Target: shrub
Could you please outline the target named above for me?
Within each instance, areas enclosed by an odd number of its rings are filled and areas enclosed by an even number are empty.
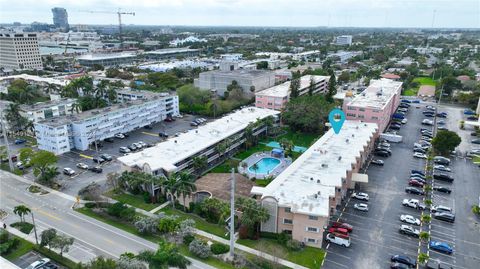
[[[183,243],[188,246],[189,246],[191,242],[195,239],[194,235],[190,234],[186,235],[183,238]]]
[[[227,253],[230,249],[230,247],[226,245],[219,243],[213,243],[210,247],[211,252],[216,255]]]
[[[175,231],[179,228],[179,223],[178,216],[174,215],[170,216],[166,216],[163,218],[161,218],[158,224],[158,231],[163,234],[176,232]]]
[[[96,205],[97,204],[92,202],[88,202],[83,205],[87,208],[94,208]]]
[[[145,203],[151,203],[152,201],[149,193],[147,192],[143,192],[142,195],[143,199]]]
[[[210,249],[206,242],[205,242],[202,240],[198,239],[194,239],[189,245],[189,251],[196,256],[202,259],[206,259],[206,258],[210,257],[211,253]]]
[[[287,241],[285,245],[287,249],[294,251],[298,251],[301,250],[302,246],[301,242],[297,240],[293,239],[291,239]]]
[[[151,217],[144,217],[146,218],[141,218],[134,223],[134,225],[138,232],[144,234],[152,234],[157,232],[158,220],[157,218]]]
[[[78,194],[83,200],[87,200],[94,201],[100,200],[101,194],[101,186],[97,183],[93,182],[79,190],[78,193]]]
[[[107,209],[107,213],[112,216],[119,218],[123,220],[130,221],[134,219],[135,215],[135,209],[127,206],[123,203],[117,202],[117,203],[110,205]]]
[[[2,256],[8,254],[13,251],[17,247],[20,242],[20,240],[19,239],[12,236],[6,231],[5,230],[1,230],[0,233],[0,254],[2,254]]]
[[[23,233],[29,235],[33,228],[34,228],[33,224],[26,222],[15,222],[17,223],[12,223],[10,226],[15,228],[22,232]]]
[[[195,221],[192,219],[185,219],[179,223],[178,232],[179,235],[183,237],[187,235],[192,234],[194,233]]]
[[[287,243],[291,238],[292,237],[288,234],[284,232],[283,232],[279,234],[278,233],[277,240],[281,245],[286,245]]]

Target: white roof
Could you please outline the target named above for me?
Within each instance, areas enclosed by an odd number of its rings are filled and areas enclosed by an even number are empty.
[[[383,78],[378,80],[372,80],[367,88],[360,94],[359,94],[348,103],[347,106],[368,107],[383,109],[385,105],[389,103],[390,99],[396,94],[400,94],[401,90],[402,82],[399,82],[388,79]]]
[[[285,97],[289,95],[289,90],[291,82],[292,81],[287,81],[287,82],[272,87],[256,93],[256,95],[260,96],[279,97]],[[324,80],[328,81],[331,77],[325,76],[306,75],[301,77],[300,82],[300,89],[304,89],[308,87],[309,87],[311,78],[313,77],[314,81],[317,82]]]
[[[42,77],[33,75],[24,74],[20,74],[18,75],[14,75],[2,77],[0,77],[0,81],[7,80],[18,79],[22,79],[28,81],[42,82],[50,84],[55,84],[61,86],[65,86],[70,82],[67,80],[62,78],[62,79],[46,77]]]
[[[254,122],[260,119],[279,114],[279,111],[253,107],[248,107],[227,115],[222,118],[216,120],[199,127],[186,133],[182,133],[177,137],[173,137],[164,142],[158,144],[154,147],[145,149],[143,151],[118,158],[121,163],[128,166],[137,166],[143,168],[144,164],[148,164],[152,171],[163,169],[170,172],[178,169],[174,164],[185,159],[208,147],[217,143],[244,129],[250,122]]]
[[[259,187],[254,189],[255,193],[262,195],[262,199],[266,197],[271,197],[276,198],[280,207],[290,207],[292,212],[311,215],[322,216],[329,216],[329,198],[335,195],[335,186],[342,186],[342,179],[346,177],[347,171],[352,169],[352,164],[356,163],[356,159],[364,149],[377,131],[378,127],[375,123],[364,123],[357,121],[345,121],[343,127],[338,135],[331,129],[317,141],[305,152],[279,175],[268,185],[262,189]]]
[[[112,59],[125,58],[136,57],[136,54],[134,53],[114,53],[110,54],[85,54],[77,57],[77,60],[103,60]]]

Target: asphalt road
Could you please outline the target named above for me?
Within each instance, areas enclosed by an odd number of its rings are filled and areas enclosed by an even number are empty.
[[[146,249],[155,250],[158,246],[151,242],[81,214],[74,211],[69,208],[73,205],[72,197],[62,194],[51,193],[43,196],[30,193],[26,190],[29,184],[24,182],[20,177],[0,170],[0,176],[2,180],[0,182],[0,207],[10,214],[4,221],[8,224],[18,221],[18,217],[12,213],[14,207],[20,204],[24,204],[31,208],[35,216],[36,223],[39,227],[39,232],[44,229],[52,227],[62,233],[75,238],[75,244],[70,254],[76,259],[85,262],[99,255],[110,257],[119,257],[122,253],[129,252],[137,253]],[[214,268],[193,259],[192,264],[189,268]]]

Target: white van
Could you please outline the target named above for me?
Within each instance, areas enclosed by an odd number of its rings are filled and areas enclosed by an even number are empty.
[[[334,243],[341,246],[348,247],[349,247],[351,243],[350,241],[350,237],[346,236],[337,235],[330,233],[328,233],[326,237],[326,241],[332,243]]]

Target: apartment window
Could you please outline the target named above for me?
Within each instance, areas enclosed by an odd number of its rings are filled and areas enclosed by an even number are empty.
[[[359,108],[359,111],[365,111],[365,108]]]
[[[315,243],[316,245],[317,241],[318,240],[310,238],[306,238],[307,243]]]
[[[360,119],[364,119],[364,115],[358,115],[359,120]]]
[[[348,113],[347,112],[347,116],[350,117],[356,117],[356,114]]]
[[[378,117],[372,116],[374,117],[371,117],[372,120],[378,120]]]
[[[375,110],[371,110],[375,113],[377,113],[381,111],[377,109],[373,109]]]
[[[347,110],[351,110],[355,111],[356,109],[356,107],[348,106],[347,105]]]
[[[287,207],[286,206],[285,211],[286,213],[290,213],[291,212],[291,208]]]
[[[309,220],[318,220],[318,216],[313,216],[309,215]]]
[[[317,233],[318,232],[318,228],[314,227],[308,227],[307,226],[306,231],[311,232],[316,232]]]
[[[293,224],[293,220],[291,219],[283,219],[283,224]]]

